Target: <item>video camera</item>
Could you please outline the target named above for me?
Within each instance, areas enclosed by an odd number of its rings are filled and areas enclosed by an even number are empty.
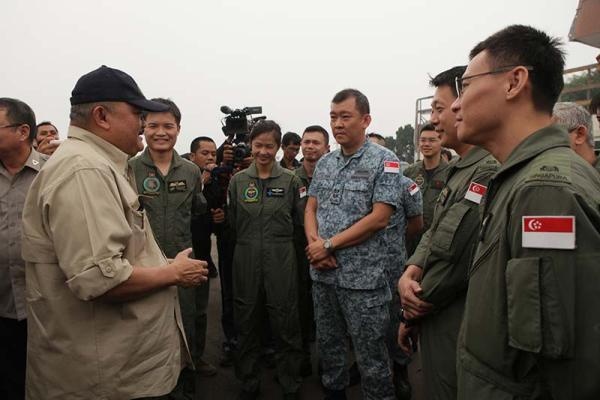
[[[251,115],[262,113],[262,106],[252,107],[246,107],[242,109],[236,109],[234,110],[225,105],[220,107],[221,112],[227,115],[222,121],[223,126],[222,129],[224,134],[228,137],[227,142],[232,145],[234,156],[234,164],[240,163],[252,153],[248,141],[248,136],[253,127],[258,121],[266,119],[266,115],[254,118]]]

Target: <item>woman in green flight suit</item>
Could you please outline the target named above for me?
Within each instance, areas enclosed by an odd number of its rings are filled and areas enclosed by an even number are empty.
[[[283,168],[274,160],[280,146],[281,132],[279,125],[272,121],[260,121],[250,132],[250,143],[254,160],[250,167],[234,175],[229,185],[229,222],[235,233],[236,242],[233,262],[234,318],[239,334],[239,345],[236,360],[236,375],[244,384],[239,399],[255,399],[259,394],[259,375],[258,366],[261,350],[261,336],[267,316],[271,325],[277,350],[277,376],[283,390],[284,398],[295,399],[300,385],[299,368],[302,350],[297,303],[297,277],[295,252],[293,239],[295,230],[302,229],[302,198],[306,196],[306,189],[302,187],[301,181],[290,171]]]

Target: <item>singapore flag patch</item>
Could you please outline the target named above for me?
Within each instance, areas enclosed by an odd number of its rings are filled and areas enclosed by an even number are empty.
[[[487,187],[481,184],[475,182],[471,182],[467,191],[464,198],[473,202],[477,204],[480,204],[483,197],[487,191]]]
[[[395,161],[384,161],[384,173],[393,173],[398,174],[400,171],[400,166],[399,162]]]
[[[409,186],[408,190],[410,195],[413,196],[417,193],[418,193],[420,189],[419,188],[418,184],[414,183],[413,183]]]
[[[564,249],[575,249],[576,240],[575,239],[575,216],[522,216],[522,247],[527,248]]]

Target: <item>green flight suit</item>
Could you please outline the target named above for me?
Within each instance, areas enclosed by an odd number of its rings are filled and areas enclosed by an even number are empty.
[[[276,347],[277,376],[285,394],[298,392],[301,381],[299,377],[299,365],[302,355],[302,344],[299,324],[297,286],[298,276],[294,243],[294,231],[302,228],[303,201],[300,197],[301,182],[292,172],[281,167],[278,163],[274,163],[270,177],[260,180],[254,162],[249,168],[234,175],[229,186],[229,208],[228,220],[235,234],[236,240],[233,263],[234,318],[239,336],[238,353],[236,357],[236,376],[243,381],[244,390],[250,392],[258,390],[259,384],[258,363],[261,350],[261,333],[267,315],[272,328]]]
[[[595,163],[594,162],[594,167],[596,171],[600,174],[600,156],[598,156]]]
[[[472,254],[480,224],[479,204],[484,191],[472,192],[473,183],[485,186],[500,166],[497,162],[487,151],[475,146],[462,158],[451,163],[447,171],[448,177],[446,185],[438,197],[431,227],[424,235],[414,254],[406,263],[421,266],[424,274],[421,283],[423,291],[422,299],[435,305],[433,312],[419,321],[421,354],[427,398],[433,400],[456,399],[456,345],[464,308],[464,301],[467,289],[467,276]]]
[[[489,185],[483,208],[483,222],[470,273],[470,279],[458,349],[458,399],[600,399],[600,178],[591,165],[570,150],[566,133],[561,127],[549,126],[534,133],[519,144],[508,157]]]
[[[310,342],[315,337],[314,314],[312,298],[312,281],[310,277],[310,264],[306,256],[305,249],[308,244],[303,230],[295,230],[295,243],[298,271],[298,289],[299,295],[298,302],[298,306],[303,343],[306,352]],[[303,204],[303,212],[308,198],[307,194],[311,179],[302,165],[293,172],[300,179],[302,184],[300,196]]]
[[[173,258],[182,250],[192,247],[191,228],[192,221],[207,212],[207,204],[202,192],[201,171],[195,164],[181,157],[173,149],[173,158],[167,175],[163,176],[151,158],[147,147],[141,154],[131,159],[129,163],[133,170],[140,201],[146,211],[157,242],[167,258]],[[209,293],[209,281],[195,288],[178,288],[183,324],[193,361],[197,363],[202,356],[206,339],[208,297]],[[185,388],[180,390],[190,391],[191,382],[184,382]],[[184,379],[190,381],[194,378],[187,375]],[[185,370],[183,374],[190,375]]]
[[[445,185],[448,173],[448,164],[445,160],[441,159],[439,165],[433,170],[426,170],[423,161],[417,161],[404,170],[403,174],[414,181],[419,187],[422,194],[423,204],[423,232],[426,232],[430,227],[433,221],[434,211],[436,201],[441,191]],[[420,235],[406,241],[406,249],[409,256],[413,254],[423,235]]]

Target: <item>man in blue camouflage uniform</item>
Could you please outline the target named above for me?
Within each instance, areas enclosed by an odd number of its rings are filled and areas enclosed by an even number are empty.
[[[376,400],[395,399],[389,355],[386,345],[386,335],[389,324],[389,304],[391,297],[387,273],[389,259],[385,242],[385,229],[400,201],[399,182],[399,160],[391,151],[367,141],[365,131],[371,121],[368,100],[361,92],[348,88],[336,94],[331,103],[330,121],[333,134],[341,149],[323,156],[317,165],[310,188],[305,215],[305,229],[308,241],[307,254],[310,262],[318,346],[323,370],[322,381],[327,393],[326,399],[345,399],[345,388],[349,382],[346,366],[347,349],[347,334],[351,336],[362,380],[363,398]]]
[[[390,321],[387,339],[388,350],[392,361],[393,379],[397,399],[411,399],[411,388],[408,381],[407,366],[411,358],[399,348],[397,340],[397,334],[400,323],[401,309],[401,302],[396,289],[399,279],[403,272],[407,256],[407,240],[415,239],[421,232],[423,228],[423,198],[419,186],[412,179],[400,174],[400,200],[397,209],[392,216],[382,246],[387,249],[388,263],[388,279],[393,300],[389,303]]]

